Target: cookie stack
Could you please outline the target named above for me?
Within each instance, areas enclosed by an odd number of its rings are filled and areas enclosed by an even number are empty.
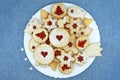
[[[96,56],[101,56],[100,50],[101,52],[102,48],[100,48],[100,44],[99,42],[93,43],[91,44],[89,41],[89,37],[92,32],[92,28],[89,27],[89,26],[93,21],[94,20],[90,18],[86,18],[85,16],[87,13],[87,12],[80,8],[76,6],[67,7],[63,4],[59,3],[56,3],[51,6],[51,11],[49,12],[43,9],[40,10],[40,20],[39,20],[36,18],[31,19],[27,25],[24,31],[29,34],[31,35],[31,39],[29,42],[29,48],[32,53],[33,51],[33,55],[36,61],[35,65],[37,66],[42,65],[47,65],[52,68],[51,69],[55,71],[58,68],[63,74],[67,74],[71,73],[74,68],[74,64],[79,64],[77,65],[81,66],[85,63],[87,58],[89,57]]]

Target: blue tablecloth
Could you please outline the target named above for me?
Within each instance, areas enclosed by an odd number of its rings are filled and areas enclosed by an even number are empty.
[[[25,26],[33,14],[41,8],[51,3],[58,2],[66,2],[75,4],[80,6],[87,10],[94,18],[98,24],[101,36],[101,40],[102,46],[104,49],[102,53],[104,57],[98,58],[96,58],[92,65],[85,71],[81,74],[71,78],[65,79],[56,79],[59,80],[120,80],[120,62],[119,64],[120,58],[120,0],[47,0],[0,0],[0,80],[53,80],[55,79],[44,75],[36,70],[34,67],[32,71],[28,69],[30,68],[28,67],[32,67],[32,66],[29,61],[23,61],[26,56],[25,52],[20,51],[20,49],[24,46],[23,43],[23,37],[24,33],[23,31],[25,27]]]

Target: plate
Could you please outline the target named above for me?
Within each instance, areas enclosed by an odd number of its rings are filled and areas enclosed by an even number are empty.
[[[81,73],[87,69],[93,62],[95,59],[95,57],[92,57],[88,58],[86,63],[82,66],[81,67],[75,64],[74,63],[74,68],[72,72],[71,73],[66,75],[61,73],[58,69],[55,71],[54,71],[49,67],[48,66],[45,68],[44,68],[41,66],[35,66],[35,60],[33,56],[33,54],[29,49],[28,45],[29,41],[31,38],[31,36],[29,34],[25,33],[24,34],[24,46],[26,54],[30,62],[34,67],[36,69],[40,72],[44,74],[45,75],[56,78],[67,78],[75,76],[79,74],[80,76],[80,72]],[[88,14],[84,17],[91,18],[94,20],[90,25],[90,26],[93,30],[89,38],[90,43],[99,42],[100,42],[100,36],[98,28],[98,26],[97,26],[95,21],[91,15],[86,11],[87,13]],[[33,16],[31,19],[34,18],[36,18],[40,20],[40,10],[34,15]],[[52,4],[49,5],[42,8],[43,9],[44,9],[49,12],[50,12],[50,11]],[[74,6],[78,6],[70,3],[61,3],[63,4],[67,7]],[[80,8],[84,10],[84,9],[80,7]]]

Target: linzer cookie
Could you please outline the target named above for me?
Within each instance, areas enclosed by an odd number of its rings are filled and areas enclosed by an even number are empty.
[[[66,6],[60,3],[57,3],[53,5],[51,9],[51,13],[53,17],[55,17],[57,19],[63,18],[66,14],[67,12],[67,8],[65,7]]]
[[[63,47],[67,45],[69,41],[70,37],[70,36],[67,30],[62,28],[57,28],[53,30],[49,33],[51,34],[49,36],[50,42],[54,45],[52,46],[59,47]]]
[[[39,45],[39,46],[36,50],[34,56],[36,60],[37,61],[42,64],[48,64],[52,62],[54,58],[54,51],[52,47],[46,44],[43,44]]]
[[[34,34],[32,35],[34,40],[39,43],[45,42],[48,38],[48,33],[46,29],[42,28],[36,30],[32,33]]]

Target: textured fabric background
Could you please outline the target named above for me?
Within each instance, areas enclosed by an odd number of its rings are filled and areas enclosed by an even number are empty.
[[[34,67],[32,71],[28,70],[30,69],[28,68],[32,66],[29,61],[25,62],[24,59],[26,57],[25,52],[21,52],[20,49],[23,45],[23,37],[24,33],[23,31],[27,23],[32,16],[37,11],[41,8],[51,3],[58,2],[67,2],[72,3],[78,5],[82,7],[86,10],[93,16],[97,23],[98,24],[101,36],[101,40],[102,46],[104,49],[102,53],[104,57],[98,58],[97,58],[89,68],[81,74],[71,78],[65,79],[55,79],[57,80],[120,80],[119,78],[120,74],[120,0],[47,0],[0,0],[0,80],[54,80],[54,79],[44,75],[36,70]]]

